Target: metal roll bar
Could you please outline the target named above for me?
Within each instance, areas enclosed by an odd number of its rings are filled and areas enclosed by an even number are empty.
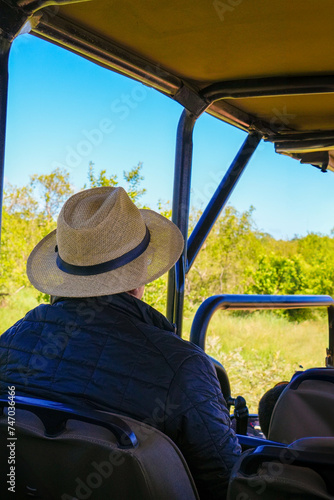
[[[167,302],[167,318],[175,324],[178,335],[182,337],[182,325],[185,279],[195,259],[231,194],[261,139],[261,135],[256,132],[249,134],[215,192],[188,240],[188,223],[189,217],[192,156],[192,139],[193,129],[198,116],[184,109],[179,122],[177,137],[174,178],[172,220],[180,229],[185,241],[184,252],[174,268],[169,272]]]
[[[169,271],[168,282],[167,309],[167,317],[171,322],[176,324],[177,332],[181,337],[185,275],[186,263],[189,213],[192,158],[193,144],[193,130],[197,117],[185,109],[182,114],[179,123],[177,133],[173,195],[172,216],[172,220],[179,228],[183,236],[185,243],[183,252],[175,267]]]
[[[7,107],[8,85],[8,62],[10,47],[11,46],[8,40],[2,38],[0,41],[0,242],[1,240],[2,207],[4,183],[4,170],[5,150],[6,128]]]

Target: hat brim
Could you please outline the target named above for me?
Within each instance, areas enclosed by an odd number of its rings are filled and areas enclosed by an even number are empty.
[[[150,242],[144,253],[134,260],[118,269],[101,274],[89,276],[81,276],[69,274],[59,269],[56,262],[57,254],[55,250],[56,242],[56,230],[52,231],[38,243],[29,256],[27,263],[27,274],[30,281],[35,288],[47,294],[66,297],[88,297],[108,295],[129,291],[153,281],[169,270],[179,258],[182,252],[184,244],[183,237],[177,226],[164,217],[149,209],[140,209],[141,214],[150,232]]]

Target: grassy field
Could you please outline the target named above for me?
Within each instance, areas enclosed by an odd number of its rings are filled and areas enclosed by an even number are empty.
[[[40,293],[31,288],[23,288],[8,298],[3,299],[0,305],[0,333],[2,333],[8,329],[12,325],[26,314],[26,312],[38,305],[37,297]]]
[[[258,400],[265,391],[281,380],[289,380],[295,371],[316,366],[324,366],[324,362],[328,340],[327,318],[299,323],[291,322],[284,318],[268,313],[250,313],[245,316],[237,316],[224,312],[217,312],[210,323],[207,335],[206,351],[222,363],[228,372],[231,384],[232,396],[241,395],[245,397],[251,412],[257,412]],[[0,306],[0,334],[19,319],[30,309],[37,305],[37,292],[27,289],[22,289]],[[184,338],[189,338],[192,317],[185,317],[184,332]]]
[[[296,323],[270,313],[250,313],[246,316],[238,317],[225,312],[217,312],[209,326],[206,343],[206,352],[221,362],[227,371],[230,379],[232,397],[239,395],[245,396],[250,412],[257,412],[257,405],[261,395],[279,381],[289,380],[295,371],[318,366],[324,366],[328,336],[328,329],[327,318]],[[185,325],[185,330],[189,332],[191,323],[188,319]],[[185,333],[185,337],[190,334]]]

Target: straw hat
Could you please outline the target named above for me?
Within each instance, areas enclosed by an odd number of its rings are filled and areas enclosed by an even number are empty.
[[[57,228],[41,240],[30,254],[27,263],[27,274],[30,281],[38,290],[53,295],[67,297],[88,297],[114,294],[131,290],[155,280],[171,268],[181,255],[184,243],[182,235],[177,226],[164,217],[149,209],[138,209],[131,200],[123,188],[101,187],[82,191],[69,198],[62,208],[57,221]]]

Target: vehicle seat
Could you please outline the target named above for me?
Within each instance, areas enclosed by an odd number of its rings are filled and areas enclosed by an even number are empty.
[[[213,364],[216,371],[217,377],[220,384],[221,390],[225,400],[227,404],[231,397],[231,390],[230,386],[229,379],[227,372],[223,365],[213,357],[208,355],[209,358]]]
[[[292,379],[280,396],[274,408],[271,419],[268,435],[268,439],[286,443],[291,443],[300,438],[307,437],[324,437],[329,436],[334,437],[334,368],[315,368],[296,374]]]
[[[273,446],[261,446],[243,453],[232,471],[228,489],[227,500],[318,500],[322,499],[329,500],[334,500],[334,457],[333,453],[334,445],[334,438],[303,438],[285,447]]]
[[[48,500],[71,500],[75,499],[108,500],[199,500],[194,483],[184,458],[174,443],[160,431],[130,418],[95,410],[85,410],[58,403],[30,398],[16,397],[15,412],[15,441],[9,436],[7,408],[0,417],[0,467],[1,475],[0,498],[38,498]],[[8,490],[7,475],[9,471],[8,459],[10,451],[7,444],[11,442],[15,456],[15,495]],[[3,396],[0,400],[0,407],[6,406],[7,398]]]
[[[216,371],[216,373],[221,389],[223,395],[227,406],[230,412],[231,406],[235,407],[234,408],[234,413],[235,414],[231,415],[232,421],[235,420],[235,430],[237,434],[246,435],[248,426],[249,412],[246,404],[246,400],[241,396],[237,396],[236,398],[232,398],[231,393],[229,378],[226,370],[222,364],[214,358],[212,356],[208,356],[212,362]]]

